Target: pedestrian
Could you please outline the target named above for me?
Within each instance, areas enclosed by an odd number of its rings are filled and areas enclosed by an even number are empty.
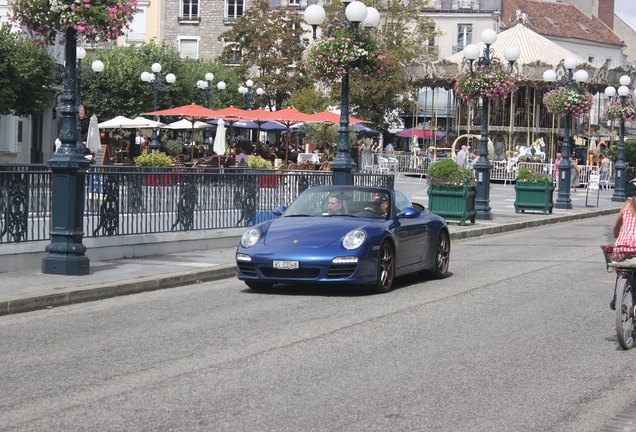
[[[456,155],[455,162],[461,167],[466,167],[467,165],[468,160],[467,147],[466,145],[462,145],[461,149]]]
[[[562,161],[562,155],[561,153],[557,153],[554,161],[552,173],[553,173],[553,177],[554,179],[557,183],[558,185],[559,166]]]
[[[610,160],[607,156],[602,154],[601,156],[600,171],[600,181],[602,185],[606,185],[609,179],[610,169]]]
[[[573,192],[577,192],[576,188],[579,184],[580,169],[578,166],[576,158],[572,155],[570,155],[571,169],[570,171],[571,187],[573,190]]]

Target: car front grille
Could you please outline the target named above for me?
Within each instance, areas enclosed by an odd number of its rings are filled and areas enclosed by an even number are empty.
[[[320,273],[319,269],[310,268],[288,269],[277,269],[270,267],[261,267],[261,271],[264,276],[273,278],[282,279],[314,279],[318,277]]]
[[[340,264],[331,266],[327,275],[327,278],[333,278],[331,279],[339,278],[343,278],[350,277],[355,271],[358,264]]]
[[[238,262],[237,265],[240,273],[241,273],[246,276],[250,276],[255,277],[257,276],[257,272],[255,267],[252,263],[242,262]]]

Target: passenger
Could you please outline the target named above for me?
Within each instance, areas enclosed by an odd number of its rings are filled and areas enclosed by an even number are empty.
[[[365,207],[359,216],[369,215],[369,213],[374,213],[378,215],[383,218],[386,218],[388,215],[389,201],[388,196],[384,193],[375,193],[371,200],[369,207]]]

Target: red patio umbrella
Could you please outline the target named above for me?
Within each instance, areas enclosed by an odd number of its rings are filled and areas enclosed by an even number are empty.
[[[288,160],[288,145],[291,126],[298,123],[305,122],[311,122],[311,115],[303,113],[295,108],[285,108],[277,111],[270,112],[263,110],[261,114],[262,116],[261,120],[270,121],[275,121],[286,126],[287,130],[287,142],[285,146],[285,163],[287,166]]]
[[[340,122],[341,115],[327,111],[323,111],[313,114],[309,115],[314,119],[309,122],[329,123],[334,124],[339,124]],[[357,119],[358,118],[349,117],[349,124],[351,125],[356,123],[365,122],[365,120]]]
[[[327,135],[327,128],[335,124],[339,124],[340,122],[341,115],[327,111],[324,111],[309,115],[314,119],[309,122],[319,123],[323,124],[324,140],[323,146],[326,147]],[[350,125],[362,122],[366,122],[365,120],[349,117],[349,123]]]
[[[192,126],[192,136],[194,140],[194,122],[215,117],[215,111],[205,107],[192,103],[192,104],[174,108],[150,112],[144,113],[145,115],[166,116],[178,116],[191,122]],[[191,150],[191,159],[194,155],[194,148],[192,145]]]

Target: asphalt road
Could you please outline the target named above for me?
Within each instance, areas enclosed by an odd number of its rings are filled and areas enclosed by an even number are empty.
[[[441,281],[423,281],[415,277],[398,278],[396,291],[377,296],[344,287],[335,289],[307,286],[283,286],[267,292],[255,292],[233,279],[74,305],[62,308],[0,317],[0,430],[135,430],[299,431],[596,431],[636,399],[634,365],[636,350],[624,352],[617,347],[613,312],[608,308],[614,277],[606,272],[599,245],[609,242],[614,215],[454,242],[451,250],[451,276]]]

